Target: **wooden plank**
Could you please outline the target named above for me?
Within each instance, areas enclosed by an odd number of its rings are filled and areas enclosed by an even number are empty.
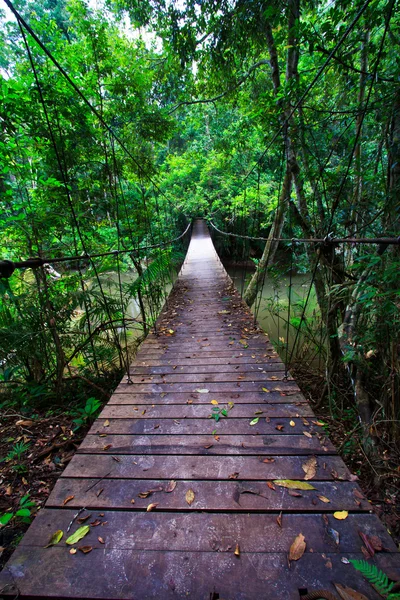
[[[91,514],[86,522],[89,524],[98,520],[107,524],[93,527],[85,542],[99,549],[98,534],[104,539],[104,549],[119,548],[147,551],[151,539],[153,551],[187,551],[206,552],[227,551],[230,545],[232,550],[239,541],[242,553],[287,553],[293,541],[293,531],[305,531],[308,547],[317,552],[325,552],[328,547],[331,553],[360,552],[362,544],[358,531],[362,531],[369,536],[377,535],[390,553],[396,551],[396,546],[377,517],[370,514],[350,514],[345,523],[339,522],[329,515],[327,525],[319,513],[299,515],[287,513],[282,517],[282,527],[277,526],[276,514],[266,515],[261,519],[257,514],[236,514],[227,519],[221,514],[205,513],[164,513],[155,511],[146,514],[129,511],[107,511],[101,517],[98,512],[83,511],[80,516],[84,518]],[[47,508],[40,511],[37,519],[38,525],[35,532],[31,529],[23,539],[22,545],[39,548],[45,546],[50,538],[49,533],[59,529],[66,531],[77,509],[60,510]],[[338,532],[340,541],[337,545],[327,531],[327,527],[333,527]],[[80,524],[75,524],[73,531]]]
[[[208,418],[209,412],[209,405],[205,406],[199,405],[191,405],[167,404],[163,406],[157,406],[151,407],[151,413],[147,413],[148,404],[136,404],[130,405],[108,403],[100,414],[100,418],[108,419],[113,418],[148,418],[159,419],[164,418],[173,419],[194,418],[198,417],[203,418]],[[259,411],[264,411],[266,416],[270,418],[296,418],[303,416],[307,418],[313,418],[314,414],[308,403],[298,404],[268,404],[266,408],[266,403],[260,404],[239,404],[235,403],[235,416],[239,418],[243,417],[250,418],[253,413]],[[145,409],[146,413],[142,414]]]
[[[118,455],[119,463],[113,459],[113,455],[97,454],[76,454],[61,476],[79,478],[98,477],[128,479],[158,479],[168,477],[175,480],[182,479],[211,479],[228,480],[232,474],[239,473],[238,477],[244,474],[247,480],[270,480],[282,478],[298,480],[303,480],[305,475],[302,465],[311,457],[307,456],[275,456],[271,457],[259,456],[230,456],[210,455],[206,456],[158,455],[144,455],[140,454]],[[335,481],[338,476],[343,480],[349,480],[351,475],[341,459],[336,456],[326,455],[317,457],[316,480]]]
[[[301,491],[299,496],[291,496],[285,488],[275,486],[274,490],[270,489],[264,481],[238,481],[180,480],[173,492],[167,493],[163,491],[169,479],[153,480],[119,479],[83,479],[62,477],[58,480],[47,502],[46,507],[62,507],[66,498],[74,496],[68,503],[69,508],[80,508],[84,506],[89,510],[116,509],[129,509],[133,511],[146,510],[150,503],[158,503],[157,510],[208,511],[224,513],[258,511],[327,512],[346,510],[354,513],[370,511],[370,504],[354,495],[354,491],[359,491],[357,485],[351,482],[341,482],[313,481],[314,490]],[[187,490],[192,490],[195,498],[190,506],[186,499]],[[152,493],[146,498],[140,498],[139,494],[146,493],[151,490],[160,490]],[[317,496],[323,496],[329,499],[329,503],[322,502]]]
[[[110,600],[175,600],[188,597],[192,600],[208,600],[213,593],[230,600],[269,598],[276,600],[299,600],[299,590],[327,589],[334,593],[333,580],[357,589],[371,600],[382,600],[370,584],[349,564],[344,566],[339,553],[307,553],[298,561],[288,565],[287,553],[242,553],[239,559],[234,554],[232,548],[225,552],[176,552],[138,551],[119,547],[108,549],[97,547],[87,555],[70,555],[67,548],[61,546],[47,549],[22,546],[17,549],[14,562],[4,574],[1,580],[1,586],[9,584],[9,595],[32,599],[47,597],[55,598],[53,590],[57,590],[57,598],[102,598]],[[397,555],[388,553],[375,556],[373,562],[390,575],[398,576]],[[348,558],[363,559],[363,553],[347,553]]]
[[[154,419],[150,418],[144,419],[97,419],[90,430],[89,434],[130,434],[167,435],[186,434],[190,435],[207,434],[216,428],[219,434],[228,434],[232,435],[245,434],[257,435],[262,434],[276,435],[295,434],[301,434],[305,431],[312,433],[317,432],[325,436],[324,429],[305,419],[271,418],[268,422],[260,415],[252,415],[253,419],[259,417],[259,422],[252,426],[250,419],[229,417],[220,419],[216,425],[215,420],[207,418],[183,419]]]
[[[211,382],[207,384],[207,388],[210,394],[216,394],[226,392],[235,392],[239,391],[248,392],[261,392],[264,386],[272,392],[276,391],[281,392],[300,391],[297,385],[294,381],[289,382],[281,381],[278,382],[265,380],[265,383],[261,382],[230,382],[226,383],[216,382]],[[177,393],[181,392],[186,393],[196,392],[199,387],[201,389],[205,386],[200,386],[195,383],[157,384],[145,383],[130,385],[124,382],[117,387],[118,391],[124,390],[137,393],[154,393],[173,392]]]
[[[264,406],[278,404],[289,404],[293,407],[307,403],[303,395],[296,392],[271,392],[267,394],[261,391],[256,393],[239,391],[234,393],[224,392],[220,392],[217,394],[205,394],[196,392],[188,393],[183,392],[141,393],[132,393],[133,387],[125,384],[124,386],[119,387],[109,401],[109,405],[120,404],[131,404],[136,405],[140,404],[149,405],[155,404],[159,405],[178,404],[191,404],[211,406],[210,399],[216,399],[222,407],[225,403],[226,406],[228,402],[234,402],[235,409],[240,404],[256,404]],[[254,411],[259,409],[254,407]],[[232,414],[236,414],[236,410]]]
[[[336,451],[330,440],[324,438],[323,445],[315,434],[310,438],[303,435],[218,435],[218,442],[212,434],[212,425],[210,424],[210,435],[177,435],[173,436],[157,435],[109,435],[105,438],[98,435],[87,435],[77,452],[103,452],[111,454],[186,454],[230,454],[289,455],[295,454],[299,455],[314,454],[325,455]],[[209,444],[213,444],[211,448],[205,449]],[[218,430],[217,424],[213,429]]]
[[[190,373],[186,374],[178,371],[170,373],[138,374],[131,373],[131,380],[135,385],[142,384],[150,384],[154,385],[182,383],[192,383],[196,384],[211,383],[243,382],[250,383],[261,382],[267,386],[272,382],[279,382],[279,386],[284,383],[283,389],[287,389],[287,384],[290,384],[288,389],[293,389],[293,385],[298,389],[298,384],[293,384],[294,380],[290,375],[286,378],[284,372],[264,372],[254,371],[250,373],[239,370],[237,372],[211,373],[213,372],[199,373]],[[274,387],[277,384],[273,383]]]
[[[185,374],[198,374],[221,373],[221,365],[212,363],[208,365],[203,364],[191,364],[181,365],[164,364],[145,366],[139,363],[133,365],[130,369],[130,375],[138,375],[171,374],[177,373]],[[234,373],[239,375],[243,373],[260,373],[263,371],[274,374],[278,373],[280,374],[285,371],[284,363],[276,362],[275,363],[262,365],[258,364],[246,363],[241,365],[235,364],[224,364],[224,373]]]

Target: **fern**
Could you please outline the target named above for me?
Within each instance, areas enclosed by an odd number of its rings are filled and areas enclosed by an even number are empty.
[[[393,590],[394,583],[389,582],[388,576],[375,565],[370,564],[363,560],[350,559],[350,561],[357,570],[375,587],[379,594],[380,594],[388,600],[400,600],[400,593],[389,593]]]

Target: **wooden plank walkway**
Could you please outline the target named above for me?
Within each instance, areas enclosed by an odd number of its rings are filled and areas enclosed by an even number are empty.
[[[369,600],[381,598],[346,560],[351,557],[363,559],[361,533],[379,536],[386,551],[375,554],[373,561],[392,578],[400,578],[400,560],[394,544],[316,420],[311,409],[292,377],[284,378],[284,366],[265,334],[252,326],[252,314],[241,301],[218,258],[204,223],[197,221],[181,275],[158,322],[158,335],[150,334],[142,346],[132,367],[133,386],[123,380],[57,483],[48,500],[0,576],[0,589],[7,585],[2,594],[22,598],[149,599],[236,600],[298,600],[310,591],[323,588],[334,592],[333,582],[343,583],[365,594]],[[92,552],[71,554],[63,539],[56,547],[44,548],[55,530],[74,532],[81,524],[76,517],[77,510],[82,521],[89,514],[90,533],[76,546],[92,546]],[[316,458],[316,475],[309,481],[316,489],[294,493],[271,482],[277,479],[305,480],[304,462]],[[306,536],[306,553],[297,562],[287,560],[289,549],[299,532]],[[229,413],[218,422],[210,418],[213,400]],[[333,518],[334,511],[350,511],[345,521]],[[150,503],[158,505],[149,513],[146,509]],[[339,534],[339,544],[335,543],[333,529]],[[234,554],[238,545],[240,556]]]

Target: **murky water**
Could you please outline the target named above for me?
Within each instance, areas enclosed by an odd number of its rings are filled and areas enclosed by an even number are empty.
[[[311,274],[293,274],[291,280],[292,285],[290,293],[290,276],[280,275],[276,278],[268,275],[265,279],[262,291],[258,296],[257,301],[251,309],[256,315],[259,324],[269,336],[278,349],[281,356],[284,360],[293,354],[294,358],[306,358],[316,366],[321,363],[320,351],[324,344],[321,338],[320,323],[320,316],[314,288],[310,290]],[[228,267],[227,271],[242,296],[253,273],[241,267]],[[305,306],[303,321],[301,325],[301,334],[296,335]],[[290,302],[290,316],[289,313],[289,295],[291,295]],[[295,349],[293,347],[296,339]]]

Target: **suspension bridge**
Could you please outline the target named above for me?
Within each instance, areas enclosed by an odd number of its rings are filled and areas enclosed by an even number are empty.
[[[302,393],[271,344],[266,333],[254,325],[253,315],[241,300],[218,257],[204,221],[197,220],[179,277],[157,322],[157,333],[149,334],[126,375],[54,487],[45,507],[41,510],[1,574],[0,591],[6,598],[144,599],[248,600],[258,598],[289,600],[335,597],[335,584],[352,588],[370,600],[377,600],[380,596],[352,565],[349,559],[363,559],[362,543],[371,538],[382,550],[370,560],[393,579],[399,578],[400,557],[393,542],[333,446]],[[74,544],[65,544],[67,538],[86,525],[88,533]],[[62,541],[47,547],[53,534],[62,530]]]

